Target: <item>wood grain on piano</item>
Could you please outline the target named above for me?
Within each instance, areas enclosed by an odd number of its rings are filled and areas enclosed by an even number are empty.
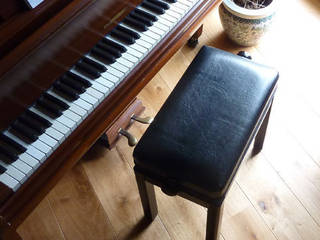
[[[34,32],[13,50],[0,60],[0,84],[6,88],[0,88],[0,111],[7,109],[5,98],[23,106],[24,100],[29,103],[39,98],[39,89],[44,89],[65,71],[62,64],[67,68],[77,61],[80,54],[89,50],[105,33],[109,31],[141,1],[131,1],[101,0],[97,1],[83,0],[74,0],[47,22]],[[147,83],[179,48],[186,43],[206,14],[216,6],[222,0],[201,0],[193,8],[149,54],[129,74],[116,88],[76,129],[30,178],[27,182],[0,207],[0,215],[9,220],[15,229],[67,171],[73,166],[125,109]],[[6,118],[13,121],[18,115],[19,111],[14,110],[8,112]],[[67,56],[62,54],[64,49],[75,53]],[[118,16],[111,24],[107,23],[111,16]],[[82,40],[82,33],[90,33],[85,37],[88,41]],[[31,94],[19,94],[22,89]],[[61,58],[65,59],[62,63]]]

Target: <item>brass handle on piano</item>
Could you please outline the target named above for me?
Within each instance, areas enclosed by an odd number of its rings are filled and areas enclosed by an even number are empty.
[[[134,136],[127,131],[121,128],[119,130],[119,134],[122,135],[127,138],[128,142],[128,145],[132,147],[136,145],[138,141]]]
[[[134,115],[132,115],[131,119],[139,122],[143,124],[151,124],[154,119],[153,117],[141,117]]]

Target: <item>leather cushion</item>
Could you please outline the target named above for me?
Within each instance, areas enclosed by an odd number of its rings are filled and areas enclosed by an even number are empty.
[[[133,153],[136,165],[140,169],[145,169],[155,175],[161,176],[210,194],[219,192],[223,190],[232,174],[263,109],[273,91],[278,77],[278,72],[268,67],[253,62],[249,60],[227,52],[210,47],[204,46],[193,61],[147,130],[135,148]]]

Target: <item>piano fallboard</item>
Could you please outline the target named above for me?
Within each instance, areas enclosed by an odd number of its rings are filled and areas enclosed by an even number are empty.
[[[116,42],[117,38],[109,35],[114,28],[120,25],[132,30],[130,26],[122,23],[123,19],[131,12],[138,8],[144,10],[141,1],[120,1],[99,0],[95,1],[82,1],[81,6],[75,9],[81,1],[73,1],[4,57],[0,61],[1,70],[0,111],[6,114],[1,117],[0,130],[6,134],[18,117],[28,109],[36,109],[35,103],[43,96],[44,92],[52,94],[52,87],[66,72],[70,71],[91,81],[95,81],[76,69],[74,65],[85,56],[107,67],[109,72],[114,66],[94,58],[90,52],[100,40],[106,37]],[[119,82],[115,83],[108,93],[102,97],[94,96],[99,100],[89,112],[55,148],[30,176],[27,180],[11,191],[4,190],[3,183],[0,183],[1,197],[0,215],[10,222],[14,228],[18,226],[55,184],[87,151],[124,110],[148,82],[167,61],[189,38],[203,19],[220,1],[208,0],[177,0],[184,6],[189,6],[183,14],[177,9],[170,8],[171,13],[164,12],[172,17],[181,16],[175,23],[172,19],[172,27],[154,43],[148,41],[148,37],[152,36],[141,32],[140,36],[146,37],[136,40],[139,46],[135,47],[131,45],[126,48],[132,49],[129,55],[147,46],[143,46],[143,41],[153,46],[122,76]],[[102,73],[101,83],[105,88],[104,82],[107,77],[106,73]],[[130,55],[123,61],[130,61]],[[166,20],[162,20],[161,24],[166,25]],[[151,9],[144,9],[151,14]],[[112,70],[110,74],[118,75]],[[121,62],[122,66],[127,67],[125,63]],[[169,1],[161,1],[170,5]],[[162,15],[157,17],[162,19]]]

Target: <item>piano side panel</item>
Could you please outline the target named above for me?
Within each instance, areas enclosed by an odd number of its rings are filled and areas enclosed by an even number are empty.
[[[113,122],[116,118],[136,96],[139,92],[175,52],[186,42],[205,15],[218,4],[220,0],[215,1],[211,0],[204,0],[199,2],[159,44],[129,75],[94,111],[66,140],[43,165],[5,204],[0,208],[0,214],[4,216],[11,221],[14,227],[17,227],[63,175],[70,169]]]

